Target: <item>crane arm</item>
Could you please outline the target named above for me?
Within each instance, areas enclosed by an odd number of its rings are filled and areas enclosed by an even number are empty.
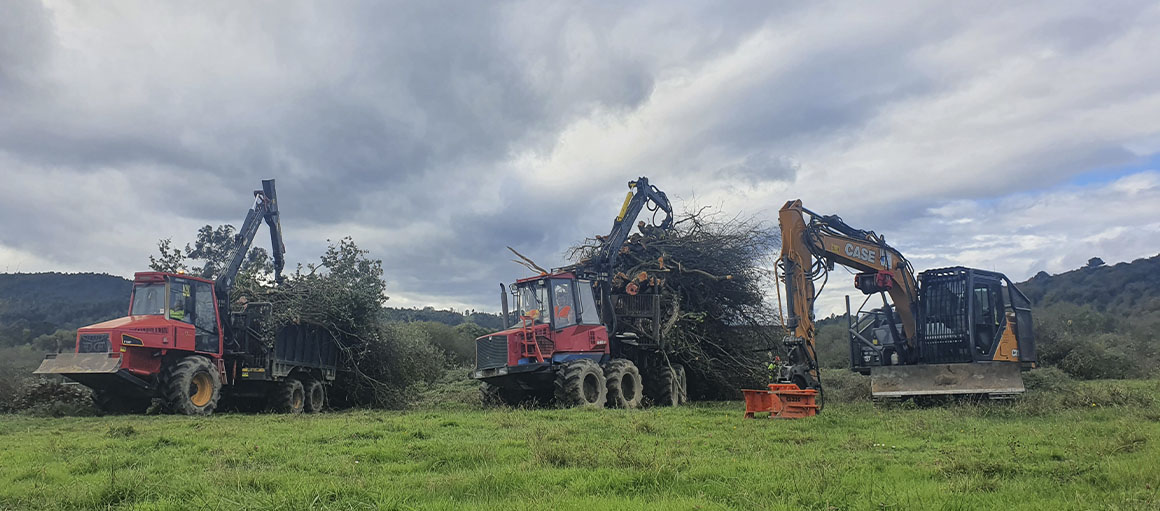
[[[229,264],[215,282],[216,292],[222,296],[227,296],[234,284],[238,273],[262,221],[269,226],[273,262],[276,282],[281,283],[283,279],[282,272],[285,263],[284,258],[285,250],[280,225],[275,183],[274,179],[262,180],[262,190],[254,190],[255,201],[234,239],[233,253]]]
[[[889,294],[902,324],[906,345],[912,349],[916,346],[917,336],[915,309],[917,305],[918,288],[911,266],[903,255],[885,242],[884,238],[871,231],[863,231],[849,226],[838,217],[818,215],[804,208],[800,200],[786,202],[778,213],[782,234],[781,266],[784,272],[788,314],[785,325],[802,349],[791,350],[791,372],[817,380],[817,364],[814,348],[815,333],[814,306],[817,296],[813,281],[838,264],[860,271],[854,285],[867,294],[885,292]]]
[[[603,262],[602,266],[612,272],[621,248],[628,237],[634,223],[642,210],[651,202],[660,210],[665,212],[666,217],[657,227],[668,230],[673,224],[673,211],[670,203],[665,193],[649,183],[648,178],[640,177],[635,181],[627,183],[630,189],[626,197],[621,210],[615,220],[610,234],[604,239],[604,246],[600,255]]]

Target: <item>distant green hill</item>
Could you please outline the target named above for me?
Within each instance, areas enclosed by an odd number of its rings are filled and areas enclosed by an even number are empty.
[[[19,273],[15,274],[0,274],[0,345],[24,344],[41,335],[50,334],[59,329],[71,330],[85,325],[125,315],[127,309],[132,282],[119,276],[91,273],[70,274],[58,273]]]
[[[1096,257],[1083,268],[1054,275],[1041,272],[1031,279],[1017,285],[1032,301],[1035,307],[1048,307],[1060,304],[1071,304],[1090,307],[1099,312],[1130,316],[1160,312],[1160,255],[1139,259],[1128,263],[1119,263],[1111,266],[1105,265]]]

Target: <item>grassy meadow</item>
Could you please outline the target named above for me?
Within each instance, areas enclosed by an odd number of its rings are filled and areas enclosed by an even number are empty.
[[[0,509],[584,509],[964,509],[1159,509],[1160,497],[1160,380],[1087,382],[1065,392],[1039,391],[1013,403],[875,406],[865,402],[831,404],[820,417],[800,420],[744,420],[740,402],[702,403],[675,409],[611,410],[481,409],[461,403],[403,412],[353,411],[300,416],[224,414],[211,417],[141,416],[48,418],[0,414]]]

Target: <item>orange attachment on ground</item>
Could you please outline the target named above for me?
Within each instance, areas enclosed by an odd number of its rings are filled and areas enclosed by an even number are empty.
[[[746,405],[745,418],[755,418],[755,414],[769,412],[769,418],[802,418],[816,415],[819,406],[814,402],[818,391],[814,389],[801,389],[793,384],[770,384],[768,390],[755,390],[743,389]]]

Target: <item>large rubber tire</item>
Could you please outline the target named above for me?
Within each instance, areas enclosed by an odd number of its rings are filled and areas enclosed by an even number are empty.
[[[303,382],[305,399],[304,408],[305,412],[310,413],[318,413],[322,411],[325,406],[326,400],[326,395],[325,386],[320,380],[310,379]]]
[[[500,386],[485,382],[480,382],[480,393],[481,403],[485,406],[489,407],[500,406],[517,406],[524,402],[527,398],[527,393],[519,389],[514,389]]]
[[[650,396],[656,406],[677,406],[688,401],[686,378],[684,368],[679,364],[671,364],[671,366],[662,366],[657,368],[650,379]]]
[[[620,408],[633,409],[639,407],[643,398],[643,389],[641,376],[639,370],[631,361],[624,359],[615,359],[606,364],[604,369],[607,391],[607,405],[612,408]]]
[[[607,397],[607,390],[604,372],[596,362],[589,359],[580,359],[565,363],[556,369],[554,398],[558,407],[579,407],[602,408],[605,404]]]
[[[167,412],[188,415],[211,415],[215,410],[220,399],[222,383],[220,374],[208,358],[197,356],[188,356],[173,363],[164,368],[161,375],[163,402]]]
[[[299,414],[304,411],[306,401],[305,388],[300,380],[292,378],[287,378],[284,381],[277,383],[271,392],[270,397],[271,408],[277,413]]]
[[[126,414],[143,414],[149,409],[152,399],[145,397],[130,397],[116,394],[106,390],[93,390],[93,402],[95,407],[102,413],[107,415]]]

